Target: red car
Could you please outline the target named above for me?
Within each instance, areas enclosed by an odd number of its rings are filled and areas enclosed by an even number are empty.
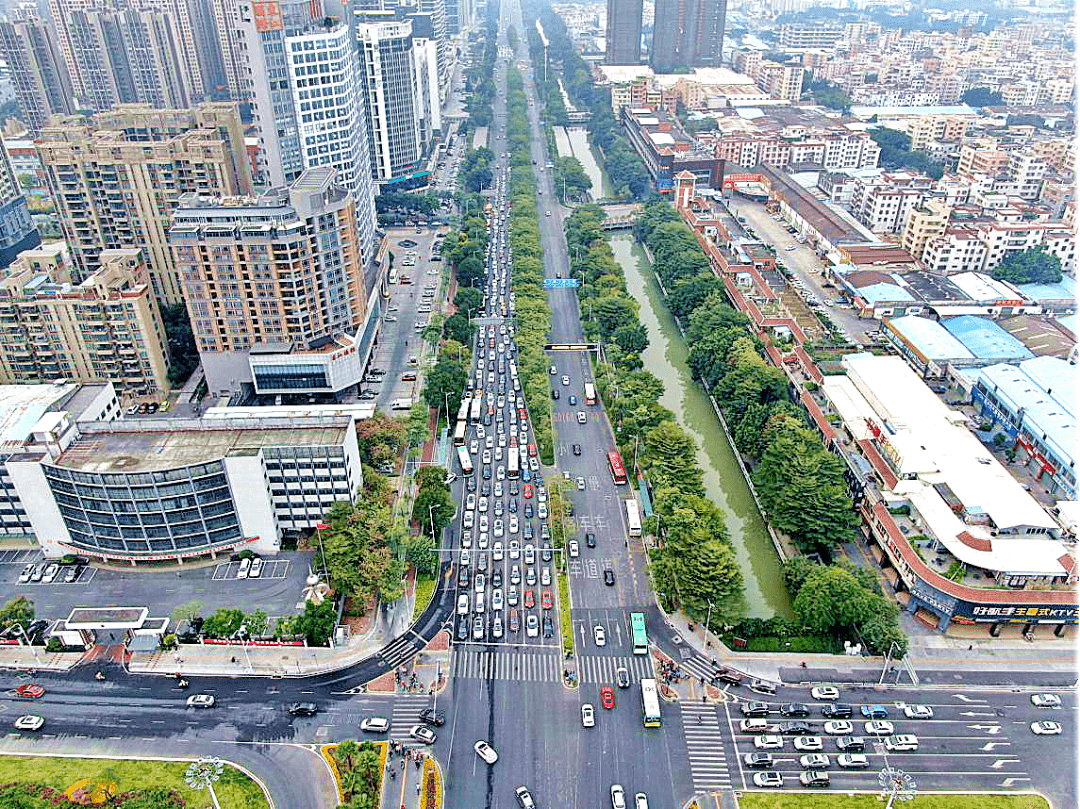
[[[533,498],[534,490],[532,484],[526,483],[523,487],[523,494],[524,498],[529,499]]]
[[[615,706],[615,696],[614,689],[609,686],[605,686],[600,689],[600,694],[602,706],[606,709],[613,709]]]
[[[528,446],[528,454],[531,456],[537,456],[537,448],[535,443],[530,443]]]
[[[37,699],[42,697],[45,693],[45,688],[37,684],[22,684],[15,689],[15,693],[17,697],[25,699]]]
[[[535,598],[534,591],[529,589],[524,591],[523,597],[524,603],[525,608],[531,609],[531,608],[535,607]]]
[[[543,609],[552,609],[553,605],[553,596],[550,590],[544,590],[541,595],[541,603]]]

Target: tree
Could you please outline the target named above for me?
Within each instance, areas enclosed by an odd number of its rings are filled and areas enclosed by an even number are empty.
[[[669,290],[668,303],[673,314],[679,319],[683,319],[704,303],[711,294],[719,292],[724,288],[721,281],[710,273],[702,273],[690,277],[677,280]]]
[[[243,622],[249,637],[255,638],[264,637],[269,633],[270,623],[269,616],[265,611],[258,609],[246,615]]]
[[[312,601],[306,601],[303,612],[293,618],[293,626],[295,633],[304,636],[311,646],[325,646],[332,635],[336,622],[336,611],[334,603],[330,600],[326,600],[317,605]]]
[[[381,601],[386,604],[396,601],[404,595],[405,562],[395,556],[390,556],[376,582],[376,590]],[[389,549],[384,549],[388,553]]]
[[[643,437],[644,452],[643,461],[653,485],[657,487],[671,486],[684,493],[699,495],[703,494],[702,471],[696,464],[696,448],[693,440],[675,421],[667,420],[647,432]]]
[[[424,401],[418,401],[413,405],[406,422],[406,437],[410,447],[418,447],[430,438],[431,434],[429,409]]]
[[[203,625],[203,631],[208,635],[219,638],[229,638],[235,634],[244,621],[244,612],[238,608],[227,608],[219,608],[207,618]]]
[[[473,331],[473,328],[468,318],[459,312],[448,317],[443,325],[443,334],[447,338],[466,345],[470,343]]]
[[[793,605],[797,617],[811,630],[823,634],[861,623],[874,613],[874,595],[860,586],[858,581],[850,571],[838,566],[821,566],[806,578],[795,599]]]
[[[421,531],[429,536],[440,537],[444,528],[450,524],[456,511],[455,503],[448,486],[440,485],[420,488],[414,501],[412,516],[413,520],[420,523]]]
[[[0,630],[19,624],[24,630],[34,620],[35,614],[34,603],[21,596],[8,601],[0,607]]]
[[[160,307],[162,322],[166,336],[169,359],[168,379],[171,385],[179,387],[185,383],[200,361],[187,310],[183,302]]]
[[[783,576],[786,588],[792,597],[797,596],[806,580],[822,565],[805,556],[792,556],[783,563]]]
[[[646,328],[643,324],[639,323],[635,325],[622,325],[613,331],[612,338],[615,343],[626,352],[641,353],[648,347],[649,342]]]
[[[1000,106],[1004,104],[1003,97],[1000,92],[993,91],[986,87],[974,87],[964,92],[961,96],[961,101],[966,104],[972,107]]]
[[[441,353],[434,368],[426,375],[423,396],[429,408],[446,408],[447,418],[458,411],[468,378],[468,369],[462,361]]]
[[[1063,276],[1059,258],[1046,252],[1042,245],[1024,251],[1009,253],[991,272],[991,276],[995,279],[1017,284],[1037,283],[1042,284],[1051,284],[1060,282]]]
[[[459,313],[468,318],[476,314],[482,308],[483,294],[479,289],[471,287],[460,287],[455,295],[453,302]]]
[[[171,614],[171,619],[174,626],[178,627],[184,623],[193,624],[196,619],[200,616],[204,606],[199,600],[191,600],[174,608]]]
[[[430,534],[422,532],[416,535],[409,534],[402,540],[406,559],[421,575],[434,576],[439,568],[439,558]]]

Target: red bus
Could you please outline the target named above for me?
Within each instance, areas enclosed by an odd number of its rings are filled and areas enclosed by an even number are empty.
[[[611,474],[615,485],[623,485],[627,483],[627,475],[620,455],[617,451],[607,452],[607,458]]]

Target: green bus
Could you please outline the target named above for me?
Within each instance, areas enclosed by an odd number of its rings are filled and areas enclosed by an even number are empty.
[[[630,629],[631,633],[633,654],[638,655],[643,655],[648,654],[648,641],[646,631],[646,621],[645,614],[641,612],[632,612],[630,615]]]

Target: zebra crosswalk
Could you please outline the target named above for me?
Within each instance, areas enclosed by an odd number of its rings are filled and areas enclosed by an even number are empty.
[[[691,773],[695,791],[701,793],[731,788],[731,779],[723,746],[724,736],[720,728],[715,705],[690,702],[683,702],[681,706],[683,730],[686,743]]]
[[[560,682],[562,678],[561,662],[558,653],[529,653],[518,651],[491,649],[476,650],[457,648],[453,665],[453,676],[463,678],[516,680],[532,682]]]
[[[614,684],[618,668],[626,668],[630,677],[631,681],[655,677],[649,655],[637,656],[625,656],[615,657],[582,655],[578,661],[581,683]]]
[[[396,741],[412,741],[418,743],[409,736],[409,729],[420,722],[419,714],[423,709],[431,706],[432,698],[427,696],[413,695],[405,695],[394,698],[391,716],[391,726],[389,734],[389,738]]]

